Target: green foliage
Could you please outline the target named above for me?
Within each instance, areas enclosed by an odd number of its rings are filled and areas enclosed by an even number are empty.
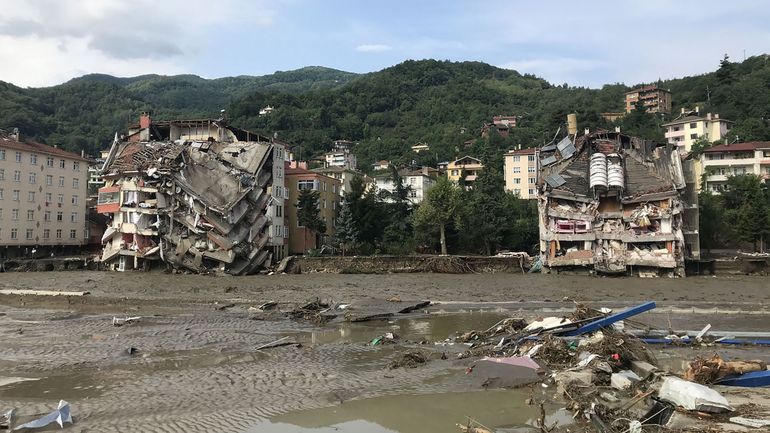
[[[707,251],[724,246],[727,241],[730,237],[729,234],[732,229],[731,225],[725,224],[725,210],[722,196],[713,194],[705,189],[698,195],[700,248]]]
[[[316,236],[316,241],[318,236],[326,231],[326,225],[319,212],[319,200],[320,192],[309,189],[303,189],[300,192],[296,206],[297,208],[297,216],[298,224],[313,232]]]
[[[347,200],[343,200],[340,209],[337,219],[336,232],[336,236],[341,245],[343,254],[344,256],[348,251],[355,250],[358,243],[359,236],[351,208],[350,204]]]
[[[434,236],[438,231],[440,250],[441,254],[447,255],[446,232],[447,226],[455,221],[462,204],[462,191],[445,177],[441,177],[433,187],[429,189],[423,201],[415,213],[414,224],[418,238],[420,233],[428,233]]]
[[[722,196],[722,202],[724,206],[724,217],[725,225],[729,225],[739,240],[753,244],[755,250],[764,251],[766,240],[770,235],[770,192],[760,176],[751,174],[728,177]]]

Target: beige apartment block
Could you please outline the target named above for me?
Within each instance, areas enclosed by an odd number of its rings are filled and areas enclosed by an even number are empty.
[[[49,254],[75,254],[88,241],[86,207],[88,172],[88,160],[79,155],[36,142],[20,140],[18,132],[8,133],[0,130],[0,248],[0,257],[13,257]]]
[[[539,170],[538,163],[538,149],[530,148],[528,149],[518,149],[508,151],[504,156],[504,168],[505,186],[506,190],[512,192],[522,199],[535,199],[538,197],[537,186],[537,178]]]

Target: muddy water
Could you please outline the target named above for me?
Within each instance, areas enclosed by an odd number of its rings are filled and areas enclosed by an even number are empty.
[[[329,408],[301,411],[275,417],[268,422],[261,422],[248,429],[248,433],[277,432],[316,432],[337,431],[341,432],[406,433],[410,432],[433,433],[444,433],[457,430],[456,424],[467,424],[469,415],[500,432],[507,431],[527,432],[540,430],[534,428],[539,414],[539,407],[529,406],[523,402],[532,394],[529,390],[498,390],[433,394],[429,395],[395,395],[355,401]],[[571,414],[556,410],[556,406],[552,406],[553,414],[545,418],[548,425],[558,422],[562,426],[571,424]]]

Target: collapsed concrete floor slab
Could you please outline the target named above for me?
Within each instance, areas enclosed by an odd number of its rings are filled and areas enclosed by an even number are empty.
[[[283,204],[282,181],[273,177],[275,167],[282,167],[282,152],[275,149],[281,145],[251,133],[244,142],[239,140],[240,130],[228,127],[223,120],[171,124],[166,134],[151,126],[148,134],[129,134],[129,139],[115,140],[102,170],[106,185],[100,189],[97,212],[110,215],[109,225],[102,239],[104,247],[101,259],[105,267],[116,270],[146,268],[154,261],[162,261],[177,269],[199,272],[221,271],[236,275],[249,274],[272,262],[275,237],[283,244],[283,236],[273,236],[285,230],[271,230],[272,216],[271,207]]]
[[[598,132],[573,139],[568,137],[552,149],[544,148],[541,152],[543,159],[539,188],[539,216],[541,256],[545,272],[559,272],[579,270],[611,274],[666,275],[684,276],[685,258],[699,258],[697,210],[697,195],[688,193],[694,186],[696,180],[688,178],[677,149],[669,145],[663,146],[615,132]]]

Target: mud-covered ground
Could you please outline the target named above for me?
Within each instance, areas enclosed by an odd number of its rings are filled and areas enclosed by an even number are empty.
[[[603,306],[619,307],[646,300],[658,301],[659,309],[639,319],[659,328],[699,329],[706,323],[729,330],[770,331],[768,303],[770,280],[760,277],[713,277],[678,279],[609,279],[586,277],[497,274],[463,275],[411,274],[381,275],[342,275],[322,274],[239,277],[216,277],[155,273],[52,272],[0,274],[0,289],[89,290],[86,297],[52,297],[0,295],[0,412],[15,406],[23,417],[48,411],[61,399],[71,402],[75,421],[70,431],[111,432],[148,432],[291,431],[299,416],[323,419],[328,413],[307,412],[328,407],[348,408],[348,418],[330,417],[337,421],[355,421],[355,413],[375,412],[367,419],[375,419],[387,410],[413,410],[415,405],[426,404],[425,410],[437,414],[434,427],[416,412],[414,426],[424,432],[443,431],[464,419],[471,407],[480,416],[485,409],[501,423],[511,404],[495,409],[494,401],[505,402],[509,395],[479,397],[476,407],[452,392],[480,392],[463,374],[468,361],[455,358],[458,347],[433,345],[457,331],[484,328],[513,313],[531,318],[571,309],[572,299]],[[255,313],[248,308],[273,300],[283,312],[315,297],[347,303],[364,297],[432,300],[438,304],[405,319],[356,324],[336,323],[320,326],[287,318],[278,313]],[[387,369],[389,363],[407,350],[424,350],[431,362],[417,368]],[[514,409],[508,425],[525,425],[538,415],[534,407]],[[371,346],[368,342],[387,331],[401,335],[401,345]],[[257,346],[288,336],[302,344],[261,350]],[[115,328],[112,317],[143,316],[138,322]],[[394,416],[402,423],[388,431],[410,431],[403,417]],[[505,391],[519,401],[526,399],[526,391]],[[391,396],[405,396],[415,400],[409,407],[400,406],[409,399],[386,400]],[[768,354],[756,350],[749,355],[770,360]],[[420,399],[420,395],[446,396],[442,400]],[[16,378],[35,379],[11,384]],[[442,401],[441,408],[429,402]]]

